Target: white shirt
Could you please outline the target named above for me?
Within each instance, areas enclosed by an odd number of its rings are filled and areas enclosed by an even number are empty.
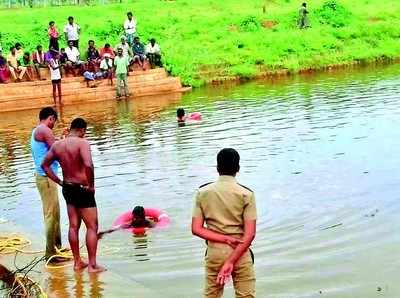
[[[113,65],[113,63],[112,59],[109,59],[108,64],[106,60],[107,59],[103,59],[102,61],[101,59],[100,68],[100,69],[105,70],[107,70],[112,69]]]
[[[127,34],[134,34],[136,31],[136,22],[134,18],[132,18],[132,20],[127,19],[124,23],[124,27],[126,35]]]
[[[78,58],[80,55],[79,51],[76,47],[72,47],[72,49],[69,47],[68,46],[65,50],[65,52],[67,56],[68,60],[75,63],[78,62]]]
[[[160,54],[160,46],[156,43],[154,44],[154,48],[150,43],[146,45],[145,49],[145,53],[147,54],[151,53],[149,54]]]
[[[67,24],[64,28],[64,33],[67,33],[67,37],[68,41],[71,40],[79,40],[79,35],[78,31],[80,30],[80,26],[78,24],[74,23],[72,25],[68,23]]]
[[[130,48],[128,43],[123,44],[121,43],[117,45],[116,45],[114,49],[117,51],[117,50],[120,46],[123,50],[123,56],[130,56]]]
[[[49,67],[50,71],[51,80],[57,80],[61,79],[61,77],[60,68],[54,69],[51,67],[58,67],[59,65],[59,64],[58,60],[50,59],[50,63]]]

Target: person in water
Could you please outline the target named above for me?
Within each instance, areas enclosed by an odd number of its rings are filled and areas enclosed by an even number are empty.
[[[145,214],[145,210],[143,206],[135,206],[133,210],[132,211],[132,219],[130,223],[120,225],[111,229],[103,231],[98,233],[98,237],[100,240],[104,234],[108,234],[118,230],[124,229],[135,228],[153,228],[155,225],[155,221],[146,217]]]
[[[202,114],[199,112],[193,112],[186,115],[185,110],[182,108],[178,108],[177,111],[177,118],[178,124],[184,124],[186,120],[187,121],[201,121],[202,117]]]
[[[184,122],[186,121],[185,110],[182,108],[178,108],[177,111],[177,121],[180,122]]]

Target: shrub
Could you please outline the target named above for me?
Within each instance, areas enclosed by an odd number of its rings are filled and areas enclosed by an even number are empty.
[[[351,21],[352,17],[352,13],[348,10],[342,5],[335,0],[329,0],[325,1],[321,8],[316,10],[315,14],[321,24],[326,24],[336,28],[340,28],[348,25]]]

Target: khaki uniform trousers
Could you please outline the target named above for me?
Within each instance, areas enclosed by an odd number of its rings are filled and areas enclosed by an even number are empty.
[[[36,174],[36,183],[42,202],[44,221],[45,226],[46,242],[46,250],[45,254],[46,258],[48,258],[56,253],[55,247],[61,248],[60,216],[60,211],[57,188],[57,184],[47,177]]]
[[[222,297],[223,293],[224,287],[217,284],[216,281],[218,274],[225,261],[233,251],[233,248],[226,244],[212,242],[208,244],[205,260],[206,272],[206,285],[204,295],[205,298],[217,298]],[[236,298],[255,298],[255,276],[252,257],[249,249],[237,262],[234,267],[232,274],[232,278],[234,286]]]

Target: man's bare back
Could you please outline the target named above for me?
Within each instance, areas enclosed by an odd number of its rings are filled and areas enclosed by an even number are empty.
[[[61,166],[64,178],[64,182],[74,183],[83,185],[87,186],[90,185],[90,181],[88,181],[86,173],[86,167],[93,167],[92,159],[91,154],[89,142],[86,139],[74,136],[69,136],[63,140],[55,142],[50,151],[53,151],[54,156],[59,162]]]

